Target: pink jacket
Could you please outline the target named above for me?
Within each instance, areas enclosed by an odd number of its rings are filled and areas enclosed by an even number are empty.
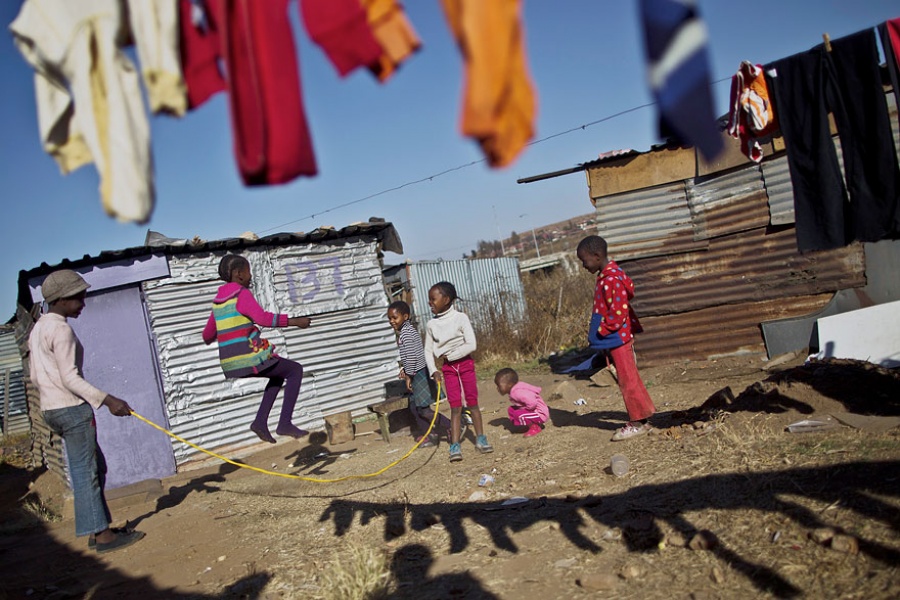
[[[519,381],[510,389],[509,396],[510,401],[514,406],[522,407],[535,412],[539,414],[545,421],[549,420],[549,409],[545,402],[541,396],[541,388],[524,382]]]

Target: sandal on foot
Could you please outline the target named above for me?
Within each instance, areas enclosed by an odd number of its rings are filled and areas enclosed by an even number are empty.
[[[121,534],[130,533],[131,530],[127,526],[123,528],[113,527],[108,528],[114,533]],[[88,547],[93,550],[96,546],[96,534],[90,534],[88,541]]]
[[[108,543],[96,543],[96,550],[98,554],[109,553],[129,546],[142,539],[146,535],[142,532],[136,531],[132,531],[127,533],[119,533],[114,540]]]
[[[255,434],[263,441],[274,444],[276,443],[276,441],[269,432],[267,428],[260,427],[254,424],[250,425],[250,430]]]

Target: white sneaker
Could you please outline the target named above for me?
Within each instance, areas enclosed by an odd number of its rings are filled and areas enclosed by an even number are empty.
[[[642,435],[648,433],[651,427],[648,423],[628,422],[626,425],[616,431],[612,438],[612,441],[621,441]]]

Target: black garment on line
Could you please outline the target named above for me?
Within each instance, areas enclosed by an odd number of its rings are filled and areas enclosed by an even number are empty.
[[[774,92],[774,108],[785,140],[794,194],[797,243],[800,251],[830,249],[844,246],[855,240],[871,242],[895,235],[900,197],[900,176],[878,64],[878,55],[874,32],[869,29],[831,42],[832,52],[827,52],[821,44],[808,51],[777,61],[766,67],[768,85]],[[833,113],[840,138],[847,184],[845,188],[829,129],[828,112]],[[767,73],[772,68],[777,69],[774,78]]]

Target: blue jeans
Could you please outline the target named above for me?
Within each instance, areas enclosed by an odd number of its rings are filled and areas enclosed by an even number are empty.
[[[73,490],[76,536],[84,536],[100,532],[108,528],[112,520],[103,492],[106,463],[96,441],[96,428],[93,409],[89,404],[83,403],[77,406],[43,411],[43,418],[53,432],[63,438],[67,455],[69,475]]]

